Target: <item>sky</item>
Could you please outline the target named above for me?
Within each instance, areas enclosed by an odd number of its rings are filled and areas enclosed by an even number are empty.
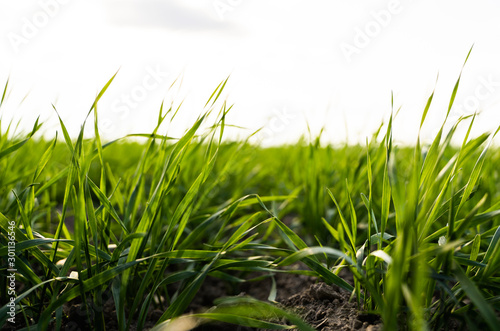
[[[98,105],[101,134],[106,141],[132,133],[152,132],[161,102],[183,105],[169,132],[173,136],[181,135],[203,111],[204,104],[220,82],[230,77],[221,98],[234,105],[227,122],[242,127],[228,130],[226,137],[243,139],[260,128],[253,140],[266,145],[290,144],[309,131],[315,136],[324,128],[323,139],[324,143],[363,143],[391,113],[391,94],[394,94],[394,110],[401,108],[395,120],[394,135],[396,142],[415,143],[421,115],[430,94],[435,89],[435,98],[421,133],[424,141],[429,141],[441,126],[448,108],[449,99],[470,48],[475,45],[463,72],[455,104],[450,112],[449,122],[453,123],[461,116],[479,113],[472,134],[495,130],[500,123],[500,1],[399,0],[381,1],[313,0],[190,0],[60,0],[16,1],[0,0],[0,86],[10,77],[8,98],[0,110],[3,128],[11,120],[20,121],[19,130],[29,130],[38,116],[44,123],[43,134],[51,138],[60,128],[53,104],[72,135],[76,136],[97,93],[118,70],[117,76]]]

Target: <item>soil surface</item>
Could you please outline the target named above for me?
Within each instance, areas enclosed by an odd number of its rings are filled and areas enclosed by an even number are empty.
[[[337,287],[318,282],[316,278],[295,274],[279,273],[274,276],[277,290],[276,301],[284,308],[294,312],[318,330],[369,330],[373,331],[381,330],[381,323],[378,316],[363,314],[357,310],[356,303],[349,301],[349,293]],[[271,278],[265,278],[259,281],[243,283],[239,286],[230,286],[227,282],[214,278],[207,278],[185,313],[193,313],[202,312],[213,306],[213,301],[224,296],[243,295],[248,295],[261,300],[267,300],[271,290],[272,282]],[[63,306],[64,315],[61,330],[71,331],[88,330],[92,329],[88,322],[84,306],[80,300],[76,299]],[[118,331],[118,326],[116,315],[116,310],[110,293],[106,291],[103,295],[106,331]],[[236,331],[259,330],[252,328],[223,323],[212,322],[198,326],[192,330],[199,331],[215,330],[220,331]],[[151,329],[163,313],[158,309],[150,309],[143,331]],[[137,330],[136,323],[132,323],[131,330]],[[342,275],[344,279],[349,278],[348,275]],[[51,324],[51,328],[56,326]]]
[[[331,286],[319,281],[315,278],[302,275],[285,273],[278,273],[274,276],[276,284],[277,291],[275,300],[281,307],[293,312],[304,319],[308,324],[318,330],[327,331],[334,331],[358,330],[373,331],[382,330],[382,322],[378,315],[364,313],[358,310],[355,300],[350,301],[350,294],[336,286]],[[254,282],[248,282],[238,285],[230,285],[226,282],[216,278],[208,277],[191,303],[185,313],[196,313],[203,312],[213,306],[214,300],[226,296],[247,295],[267,302],[272,285],[272,281],[270,277]],[[88,322],[84,306],[78,298],[62,306],[64,311],[61,330],[72,331],[89,330],[94,329]],[[107,331],[118,331],[118,326],[115,308],[111,293],[106,291],[103,295],[105,323]],[[213,322],[196,326],[193,331],[262,331],[258,329],[224,323]],[[143,330],[150,330],[162,315],[163,310],[151,308],[148,314]],[[462,324],[452,318],[442,330],[467,330]],[[1,330],[15,330],[26,325],[23,319],[18,314],[16,317],[17,325],[5,325]],[[342,273],[341,277],[352,284],[352,278],[348,273]],[[137,330],[137,322],[132,322],[131,331]],[[249,277],[265,276],[262,274],[254,274]],[[181,331],[192,330],[184,327]],[[55,325],[50,325],[50,329],[55,329]]]
[[[328,331],[367,330],[373,331],[382,330],[382,324],[379,316],[371,314],[363,314],[358,310],[356,302],[350,302],[350,294],[335,286],[331,286],[324,283],[318,283],[310,286],[307,289],[284,300],[280,303],[284,306],[294,311],[312,326],[318,330]]]
[[[382,325],[379,316],[359,312],[355,302],[349,302],[350,294],[335,286],[330,286],[322,282],[317,282],[316,278],[291,274],[276,274],[275,278],[277,287],[276,301],[284,308],[293,312],[302,317],[305,321],[318,330],[330,331],[337,330],[341,331],[348,330],[368,330],[373,331],[382,330]],[[190,307],[191,312],[198,312],[205,308],[210,307],[210,301],[216,298],[228,295],[223,283],[211,285],[209,280],[200,291],[200,295],[193,302]],[[246,294],[261,300],[267,300],[271,289],[271,280],[267,279],[256,283],[246,283],[241,294]],[[223,323],[211,323],[202,325],[193,330],[198,331],[210,331],[214,330],[229,331],[242,331],[259,330],[254,328],[237,326]]]

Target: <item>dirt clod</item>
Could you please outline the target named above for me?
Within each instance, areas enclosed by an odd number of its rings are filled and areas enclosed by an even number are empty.
[[[377,315],[365,314],[360,313],[356,303],[349,301],[350,295],[346,292],[335,286],[331,286],[324,283],[318,283],[312,285],[305,290],[294,295],[287,299],[280,302],[283,306],[294,311],[312,326],[318,330],[328,331],[329,330],[338,330],[342,331],[353,330],[370,330],[374,331],[381,330],[382,325],[380,319]]]

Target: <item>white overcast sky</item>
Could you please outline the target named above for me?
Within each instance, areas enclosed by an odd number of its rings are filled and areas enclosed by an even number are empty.
[[[180,134],[202,111],[205,102],[219,82],[231,75],[224,97],[234,108],[228,122],[248,128],[229,132],[230,136],[244,137],[260,127],[265,129],[257,138],[269,144],[289,143],[307,131],[307,122],[314,134],[325,126],[325,141],[341,142],[348,138],[351,143],[364,141],[390,113],[391,91],[394,91],[395,106],[402,109],[396,121],[395,138],[404,142],[414,142],[423,108],[439,74],[434,105],[430,111],[423,135],[428,138],[438,130],[446,112],[449,98],[469,48],[475,45],[464,71],[456,105],[452,111],[452,121],[460,115],[481,111],[475,133],[494,130],[500,123],[500,1],[414,0],[387,1],[307,0],[187,0],[52,0],[26,1],[0,0],[0,85],[10,76],[10,96],[0,111],[4,127],[9,119],[21,120],[21,127],[29,129],[38,115],[45,122],[44,133],[51,136],[60,128],[51,104],[55,105],[72,134],[76,135],[97,92],[119,68],[119,74],[99,105],[102,132],[107,140],[135,132],[152,132],[161,100],[185,101],[171,134]],[[167,93],[168,88],[177,77],[182,77],[181,88]]]

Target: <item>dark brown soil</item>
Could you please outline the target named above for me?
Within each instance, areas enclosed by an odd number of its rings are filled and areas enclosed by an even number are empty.
[[[198,294],[194,299],[188,308],[188,312],[196,313],[205,310],[213,305],[213,301],[218,298],[226,296],[241,295],[247,295],[260,300],[267,300],[271,291],[272,281],[270,277],[259,281],[243,283],[239,287],[231,288],[225,282],[215,278],[207,278],[200,290]],[[275,275],[275,278],[277,290],[276,301],[284,300],[297,293],[302,289],[316,282],[316,278],[295,274],[288,274],[284,273]],[[255,277],[260,276],[256,274]]]
[[[361,330],[370,331],[382,330],[381,318],[377,315],[364,313],[358,309],[355,301],[350,299],[350,293],[335,286],[331,286],[319,281],[315,278],[302,275],[285,273],[277,273],[274,277],[277,289],[276,300],[281,307],[293,312],[301,317],[316,330],[331,331]],[[272,279],[268,277],[258,281],[231,285],[226,282],[216,278],[208,277],[191,303],[185,313],[194,313],[203,312],[214,305],[214,300],[225,296],[246,295],[262,300],[267,301],[272,285]],[[88,322],[88,318],[81,300],[76,299],[63,306],[64,311],[61,330],[72,331],[95,329]],[[103,294],[105,323],[107,331],[118,331],[118,326],[115,308],[111,293],[107,291]],[[258,329],[223,323],[211,322],[197,326],[193,331],[262,331]],[[164,310],[151,308],[148,314],[143,330],[150,330],[161,316]],[[444,329],[449,330],[467,330],[461,323],[453,318],[447,318],[448,322]],[[24,320],[21,316],[16,315],[16,325],[7,324],[1,330],[15,330],[25,325]],[[349,282],[353,282],[351,276],[344,271],[340,276]],[[137,330],[137,322],[133,322],[130,330]],[[266,275],[264,274],[253,274],[246,278],[251,278]],[[55,329],[55,325],[51,325],[49,329]]]
[[[370,314],[364,314],[359,311],[355,302],[349,300],[350,296],[348,292],[344,291],[337,287],[328,285],[324,283],[317,283],[281,302],[282,305],[298,313],[305,321],[318,330],[328,331],[367,330],[375,331],[382,330],[382,325],[379,316]]]
[[[94,326],[89,323],[87,314],[85,310],[85,305],[75,300],[63,306],[64,315],[61,330],[66,331],[76,331],[93,330]],[[115,305],[110,293],[106,292],[103,296],[104,305],[103,310],[106,328],[107,331],[119,331]],[[148,314],[146,320],[143,330],[150,330],[161,316],[163,312],[155,309],[151,309]],[[130,331],[134,331],[137,330],[137,322],[135,321],[131,323]],[[55,325],[51,325],[55,328]]]
[[[293,311],[317,330],[382,330],[379,316],[363,314],[358,311],[355,302],[350,302],[348,293],[337,288],[318,281],[316,278],[296,274],[278,273],[275,277],[277,291],[276,300],[283,308]],[[270,277],[255,282],[251,282],[230,286],[227,282],[214,278],[208,277],[188,308],[186,313],[202,312],[213,306],[213,301],[224,296],[243,295],[248,295],[261,300],[267,300],[271,291],[272,281]],[[89,325],[84,306],[80,300],[76,299],[63,306],[64,315],[61,329],[69,331],[88,330],[94,328]],[[110,293],[106,291],[103,296],[106,331],[113,331],[118,330],[115,307]],[[253,328],[221,323],[211,323],[198,326],[195,331],[215,330],[220,331],[235,331],[258,330]],[[162,310],[150,309],[144,330],[150,330],[162,314]],[[132,323],[131,330],[136,330],[136,323]],[[263,276],[256,274],[251,276]],[[349,275],[343,275],[345,279]]]
[[[335,286],[330,286],[322,282],[317,282],[316,278],[291,274],[279,274],[275,276],[277,288],[276,300],[282,307],[294,312],[316,329],[325,331],[334,330],[369,330],[374,331],[383,329],[379,316],[359,312],[355,302],[349,302],[349,293]],[[223,284],[218,282],[213,283],[209,281],[206,288],[202,287],[200,294],[193,302],[190,307],[191,312],[197,312],[210,306],[210,302],[217,298],[228,294]],[[254,284],[246,283],[241,294],[246,294],[261,300],[267,300],[271,287],[271,279],[266,279]],[[198,326],[195,331],[219,330],[224,331],[244,331],[257,329],[221,323],[211,323]]]
[[[242,284],[240,288],[235,292],[229,291],[224,282],[217,279],[207,279],[200,290],[199,295],[193,301],[187,311],[194,313],[203,311],[212,306],[215,299],[226,296],[237,295],[247,295],[260,300],[267,300],[271,291],[272,283],[271,277],[257,282],[250,282]],[[277,290],[276,297],[277,302],[285,300],[298,292],[302,289],[308,287],[316,282],[315,278],[302,275],[284,273],[275,275],[276,286]],[[194,331],[243,331],[258,330],[254,328],[245,327],[224,323],[210,323],[198,326]]]
[[[369,331],[382,330],[381,318],[377,315],[364,313],[359,310],[355,302],[350,300],[350,293],[335,286],[331,286],[319,281],[315,278],[302,275],[283,273],[274,275],[277,287],[277,293],[276,300],[280,306],[302,317],[306,322],[317,330],[330,331],[362,330]],[[202,312],[213,306],[214,300],[225,296],[242,295],[248,295],[261,300],[267,300],[271,291],[272,281],[270,277],[254,282],[249,282],[231,286],[226,282],[209,276],[204,283],[185,313],[193,313]],[[73,331],[94,329],[88,322],[83,303],[76,299],[63,306],[64,316],[61,330]],[[118,330],[115,307],[110,292],[105,292],[103,296],[106,331],[114,331]],[[193,331],[261,331],[257,329],[229,324],[212,322],[198,326]],[[150,330],[162,314],[162,310],[152,308],[149,313],[143,330]],[[447,330],[466,330],[463,325],[454,319],[448,319],[448,325],[444,326]],[[22,316],[16,315],[16,325],[7,324],[1,330],[14,330],[25,325]],[[138,330],[135,322],[131,325],[131,330]],[[342,278],[349,280],[349,274],[341,274]],[[55,325],[51,325],[50,329],[55,329]],[[250,277],[263,275],[255,274]]]

